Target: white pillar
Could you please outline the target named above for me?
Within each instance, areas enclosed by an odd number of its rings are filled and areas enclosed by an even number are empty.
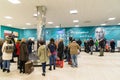
[[[37,16],[38,20],[37,25],[37,39],[43,38],[42,39],[44,38],[41,36],[42,32],[42,28],[44,24],[45,25],[46,20],[46,16],[45,18],[47,8],[44,6],[39,6],[35,7],[37,8]]]

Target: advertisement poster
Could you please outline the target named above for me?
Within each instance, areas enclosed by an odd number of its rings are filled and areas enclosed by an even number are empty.
[[[117,47],[120,48],[120,40],[118,40],[117,43]]]
[[[9,36],[12,32],[13,31],[5,30],[4,31],[4,36]]]

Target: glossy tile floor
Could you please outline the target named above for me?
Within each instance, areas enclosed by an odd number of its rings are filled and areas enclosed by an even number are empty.
[[[33,71],[31,74],[20,74],[16,67],[16,63],[12,63],[11,66],[11,72],[9,73],[4,72],[4,74],[1,69],[0,72],[0,80],[120,80],[120,53],[105,53],[105,55],[106,56],[102,57],[97,56],[100,54],[96,53],[95,53],[92,55],[86,54],[88,53],[81,52],[81,55],[78,56],[78,60],[79,66],[78,68],[73,68],[65,62],[64,67],[65,68],[58,68],[55,70],[49,71],[48,68],[50,67],[47,67],[47,71],[45,72],[47,72],[45,77],[41,75],[41,67],[35,67],[34,73]]]

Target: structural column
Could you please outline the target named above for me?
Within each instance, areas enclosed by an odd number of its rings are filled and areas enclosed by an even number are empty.
[[[45,18],[47,8],[44,6],[39,6],[35,7],[37,8],[37,20],[38,18],[37,27],[37,39],[40,40],[38,39],[43,39],[44,37],[42,35],[42,30],[44,26],[45,28],[46,16]],[[44,33],[43,35],[45,35]]]

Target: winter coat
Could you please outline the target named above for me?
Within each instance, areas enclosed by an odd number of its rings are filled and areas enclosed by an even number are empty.
[[[93,39],[90,39],[89,44],[89,46],[94,46],[94,42]]]
[[[0,45],[0,56],[2,56],[2,45]]]
[[[98,40],[95,41],[95,46],[98,46],[99,44]]]
[[[105,48],[106,42],[106,40],[105,39],[101,39],[99,42],[100,49],[101,48]]]
[[[69,44],[68,48],[70,48],[70,54],[78,54],[78,49],[80,49],[80,47],[74,40],[73,42]]]
[[[64,45],[63,42],[59,42],[58,47],[58,56],[61,57],[63,56],[64,49]]]
[[[27,45],[25,42],[22,42],[20,46],[20,52],[19,59],[22,61],[28,61],[28,56],[29,58]]]
[[[38,56],[40,60],[41,63],[47,62],[48,58],[48,53],[46,45],[41,45],[38,49]]]
[[[2,55],[2,48],[3,42],[0,38],[0,58]]]
[[[20,43],[16,43],[16,53],[19,57],[20,53]]]
[[[3,44],[2,49],[2,54],[3,52],[2,59],[5,60],[11,60],[12,58],[13,52],[11,53],[7,53],[5,52],[5,48],[7,45],[11,45],[14,46],[14,44],[8,44],[6,40]]]

